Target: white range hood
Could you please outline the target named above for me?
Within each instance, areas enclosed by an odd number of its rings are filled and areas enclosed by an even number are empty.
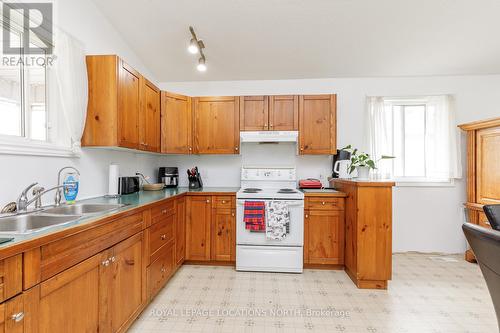
[[[266,143],[294,142],[297,142],[298,138],[298,131],[245,131],[240,133],[240,142]]]

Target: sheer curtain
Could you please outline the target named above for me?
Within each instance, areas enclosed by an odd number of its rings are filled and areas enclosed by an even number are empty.
[[[401,130],[394,121],[393,112],[393,105],[400,105],[425,104],[425,137],[424,141],[425,161],[425,179],[431,181],[440,181],[461,178],[462,172],[460,153],[459,133],[456,125],[453,108],[452,98],[447,95],[441,96],[429,96],[405,98],[393,97],[367,97],[366,137],[370,155],[375,159],[379,159],[383,155],[394,155],[394,137],[395,130]],[[381,160],[378,165],[376,172],[383,177],[394,177],[393,160]],[[404,153],[411,154],[411,150]]]
[[[78,40],[66,33],[60,30],[56,32],[54,52],[55,57],[54,64],[53,73],[57,99],[58,113],[62,116],[64,124],[71,139],[71,148],[74,153],[80,153],[81,139],[84,129],[86,117],[88,94],[87,74],[84,48]]]

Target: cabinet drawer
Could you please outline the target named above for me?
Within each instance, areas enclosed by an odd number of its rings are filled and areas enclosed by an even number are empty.
[[[230,196],[216,196],[214,200],[214,208],[226,209],[234,208],[235,204],[234,203],[234,197]]]
[[[174,200],[169,200],[168,202],[160,204],[156,206],[151,209],[151,224],[155,224],[164,219],[175,214],[175,209]]]
[[[171,215],[158,223],[154,224],[148,229],[149,233],[150,251],[151,257],[155,252],[174,238],[174,223],[175,221],[174,216]]]
[[[344,210],[344,199],[340,198],[315,197],[311,197],[306,200],[308,200],[307,204],[307,208],[311,210]]]
[[[486,216],[483,212],[480,212],[478,221],[480,226],[483,227],[491,229],[492,228],[491,225]]]
[[[148,292],[151,298],[159,292],[159,291],[165,284],[173,273],[174,269],[175,253],[174,249],[175,249],[174,243],[176,242],[172,241],[160,249],[158,257],[153,261],[147,269],[148,283]]]
[[[0,261],[0,303],[7,299],[15,295],[19,294],[22,290],[22,254],[18,254],[18,255],[1,260]]]

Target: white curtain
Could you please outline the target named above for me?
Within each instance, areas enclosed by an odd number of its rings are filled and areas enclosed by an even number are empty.
[[[398,124],[394,124],[393,117],[393,104],[399,105],[426,104],[425,125],[425,172],[427,180],[444,180],[462,177],[462,169],[460,157],[460,149],[459,134],[455,120],[452,99],[448,94],[442,96],[426,96],[414,98],[401,98],[367,97],[367,114],[366,137],[370,155],[377,160],[383,155],[397,155],[393,153],[394,126],[398,129]],[[377,173],[384,177],[393,177],[393,160],[383,160],[378,163]],[[407,151],[406,155],[412,153]]]
[[[57,31],[55,38],[55,44],[54,53],[55,57],[54,64],[54,70],[55,82],[57,91],[59,112],[63,117],[69,135],[71,139],[71,148],[74,153],[80,153],[81,139],[85,125],[88,96],[88,89],[86,65],[84,48],[80,42],[65,32]]]

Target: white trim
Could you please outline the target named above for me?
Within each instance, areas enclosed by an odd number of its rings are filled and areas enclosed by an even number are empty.
[[[19,138],[8,139],[4,136],[0,136],[0,154],[15,155],[47,156],[56,157],[81,157],[81,152],[75,151],[69,147],[61,146],[54,144],[17,137]]]
[[[395,180],[396,184],[396,187],[455,187],[455,181],[454,179],[446,180],[430,180],[422,179],[418,180],[404,179],[397,179]]]

